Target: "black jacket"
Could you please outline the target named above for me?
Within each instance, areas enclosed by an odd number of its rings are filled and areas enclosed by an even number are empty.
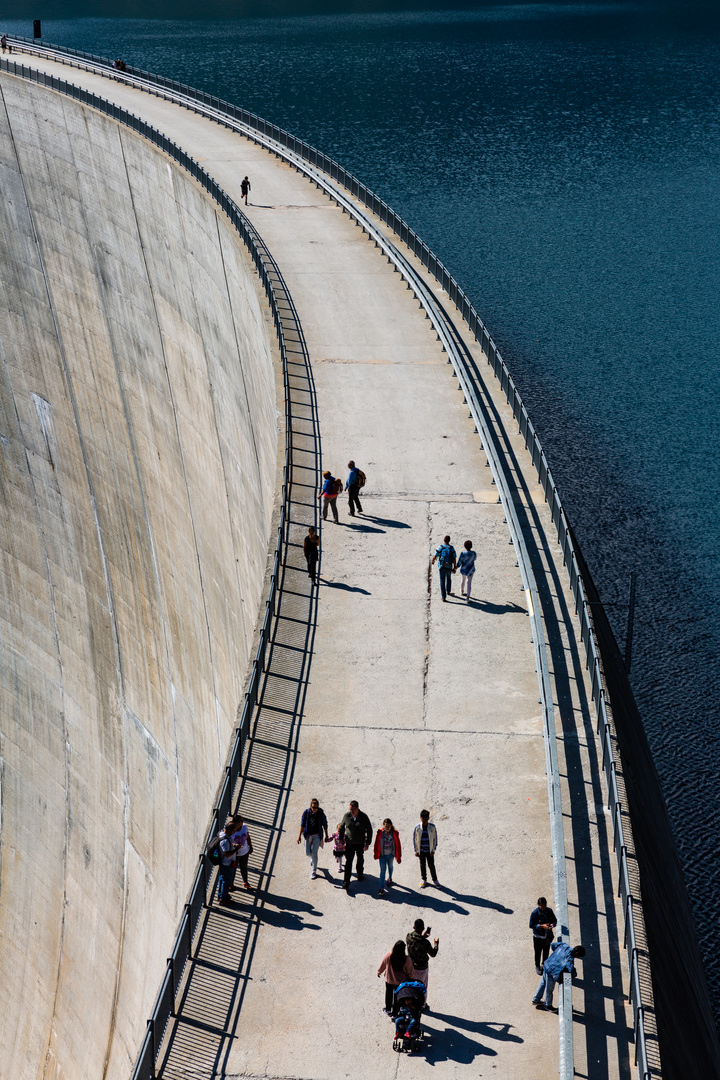
[[[355,819],[349,811],[344,815],[341,824],[341,830],[344,834],[346,843],[352,845],[370,845],[372,838],[372,827],[368,816],[360,810]]]

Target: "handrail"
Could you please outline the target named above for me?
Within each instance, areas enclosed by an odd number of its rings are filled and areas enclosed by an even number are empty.
[[[278,588],[279,569],[287,539],[289,520],[289,476],[292,454],[292,432],[287,354],[280,313],[271,278],[271,269],[280,277],[276,264],[258,233],[237,206],[195,160],[167,137],[137,116],[94,94],[50,75],[0,56],[0,70],[46,86],[94,108],[120,122],[162,149],[201,184],[228,217],[249,250],[270,304],[282,361],[285,402],[285,456],[282,478],[280,515],[274,554],[274,560],[260,637],[238,725],[218,802],[215,806],[196,874],[180,923],[131,1080],[155,1080],[155,1060],[169,1018],[175,1014],[175,1000],[186,963],[192,958],[192,943],[199,918],[207,899],[212,867],[205,853],[206,842],[219,831],[230,810],[232,797],[240,773],[244,748],[263,670]]]
[[[550,508],[580,623],[597,718],[609,807],[613,812],[614,847],[618,863],[619,895],[627,912],[627,898],[631,895],[621,804],[617,787],[617,768],[605,700],[601,667],[585,589],[569,524],[542,445],[501,353],[466,294],[426,243],[424,243],[404,220],[365,185],[331,158],[276,125],[204,91],[129,66],[125,73],[115,70],[109,60],[23,38],[9,39],[16,48],[86,69],[100,68],[99,74],[128,83],[206,115],[258,141],[302,171],[346,209],[385,252],[412,286],[419,301],[424,305],[449,356],[470,405],[480,403],[481,414],[472,414],[487,450],[495,442],[483,420],[482,402],[473,402],[474,380],[457,348],[450,353],[445,340],[452,335],[439,333],[438,320],[445,322],[444,313],[412,265],[355,204],[324,179],[322,172],[351,193],[398,236],[437,281],[465,320],[506,396]],[[513,537],[534,630],[535,651],[542,653],[538,665],[548,768],[551,832],[562,826],[551,694],[547,694],[544,640],[535,594],[526,579],[519,546]],[[640,1080],[650,1080],[643,1014],[647,1005],[642,996],[634,925],[628,924],[626,915],[626,948]],[[570,996],[570,979],[566,976],[561,1000],[561,1065],[563,1064],[563,1025],[571,1034],[571,1003],[568,1011],[562,1006],[566,995]],[[556,904],[560,913],[559,896],[566,887],[564,865],[559,872],[556,856],[565,846],[558,846],[553,835]],[[512,534],[517,525],[512,498],[497,484]],[[63,57],[77,57],[85,62],[74,65]],[[492,471],[501,463],[488,458]],[[570,1011],[570,1023],[562,1012]]]

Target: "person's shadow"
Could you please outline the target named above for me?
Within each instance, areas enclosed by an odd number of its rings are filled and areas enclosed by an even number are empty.
[[[342,582],[331,582],[325,579],[319,578],[317,583],[326,587],[347,592],[358,593],[364,595],[372,595],[370,592],[359,587],[354,587]]]
[[[443,914],[451,912],[468,916],[469,912],[462,904],[472,907],[479,907],[497,911],[503,914],[512,915],[515,911],[502,904],[489,899],[471,894],[458,894],[442,886],[433,886],[419,892],[411,887],[395,882],[386,892],[385,900],[397,903],[411,903],[415,906]]]
[[[452,1015],[434,1012],[429,1015],[436,1019],[452,1026],[487,1038],[516,1043],[524,1043],[523,1039],[519,1036],[512,1034],[510,1029],[514,1026],[508,1023],[491,1022],[470,1020]]]
[[[408,523],[399,521],[392,519],[387,519],[365,513],[364,512],[363,517],[368,520],[372,521],[379,525],[383,525],[388,528],[405,529],[409,529],[413,527]]]
[[[267,893],[262,910],[259,916],[259,921],[278,928],[296,931],[305,930],[320,930],[321,926],[317,923],[305,921],[305,917],[322,917],[323,913],[312,906],[312,904],[293,898]]]
[[[491,1047],[470,1038],[454,1028],[448,1027],[441,1029],[430,1028],[426,1020],[423,1025],[425,1032],[424,1044],[421,1052],[429,1065],[433,1066],[444,1061],[451,1061],[461,1064],[470,1064],[479,1056],[497,1056],[497,1051]]]

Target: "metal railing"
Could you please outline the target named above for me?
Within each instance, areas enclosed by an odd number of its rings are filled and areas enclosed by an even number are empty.
[[[543,710],[555,876],[556,904],[565,935],[568,917],[562,918],[562,898],[566,891],[559,779],[554,721],[543,631],[532,571],[506,477],[503,460],[469,367],[452,332],[452,324],[409,260],[395,247],[354,202],[326,180],[327,176],[345,189],[391,230],[444,289],[468,326],[506,396],[545,495],[566,566],[585,649],[605,773],[625,925],[625,939],[635,1036],[635,1058],[641,1080],[651,1080],[643,1019],[645,1008],[640,978],[627,854],[616,774],[617,766],[605,702],[600,658],[591,625],[590,610],[567,518],[544,452],[517,387],[493,339],[466,294],[432,250],[391,207],[333,159],[278,126],[210,94],[131,66],[123,73],[115,70],[109,60],[69,49],[34,43],[28,39],[12,38],[12,44],[28,52],[67,63],[92,70],[190,108],[254,139],[301,170],[357,221],[400,271],[429,315],[459,379],[486,450],[513,539],[531,616]],[[572,1023],[570,978],[566,975],[560,1009],[561,1075],[572,1076]]]
[[[281,320],[271,277],[276,268],[271,255],[247,218],[212,178],[186,152],[145,121],[110,102],[81,88],[8,59],[0,58],[0,69],[58,91],[107,115],[147,139],[170,156],[204,188],[223,210],[249,250],[271,307],[281,355],[285,395],[285,458],[283,468],[279,519],[272,571],[260,636],[229,761],[205,843],[219,832],[231,808],[232,798],[241,770],[242,757],[263,671],[277,595],[279,575],[289,520],[289,475],[292,453],[292,429],[290,421],[290,399],[286,349]],[[132,1080],[154,1080],[156,1056],[168,1021],[175,1011],[175,1000],[187,961],[192,958],[192,945],[199,918],[206,903],[213,868],[205,853],[204,844],[195,878],[180,923],[134,1071]]]

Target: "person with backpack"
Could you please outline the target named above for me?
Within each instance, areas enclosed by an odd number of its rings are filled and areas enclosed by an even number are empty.
[[[337,498],[343,487],[341,480],[334,478],[329,470],[323,471],[323,485],[319,497],[323,502],[322,516],[324,521],[327,519],[328,507],[331,507],[335,523],[339,523],[337,507]]]
[[[434,939],[432,946],[429,942],[430,927],[425,928],[424,921],[420,918],[415,920],[413,930],[406,936],[407,951],[414,967],[414,978],[424,984],[427,992],[428,982],[428,962],[429,958],[437,956],[439,945],[439,938]],[[427,1011],[427,1001],[425,1007]]]
[[[310,807],[303,811],[297,842],[299,845],[304,837],[305,843],[305,854],[311,859],[311,879],[317,879],[318,852],[323,843],[323,833],[325,842],[329,842],[327,817],[315,798],[310,801]]]
[[[356,506],[358,513],[363,513],[359,498],[359,492],[366,482],[366,474],[356,466],[354,460],[348,462],[349,473],[345,485],[345,489],[348,493],[349,507],[349,512],[350,516],[355,516],[354,506]]]
[[[442,543],[436,550],[431,562],[432,566],[438,561],[441,592],[443,602],[446,602],[446,594],[452,595],[451,583],[451,575],[455,573],[456,565],[456,554],[455,550],[450,543],[450,536],[446,535]]]

